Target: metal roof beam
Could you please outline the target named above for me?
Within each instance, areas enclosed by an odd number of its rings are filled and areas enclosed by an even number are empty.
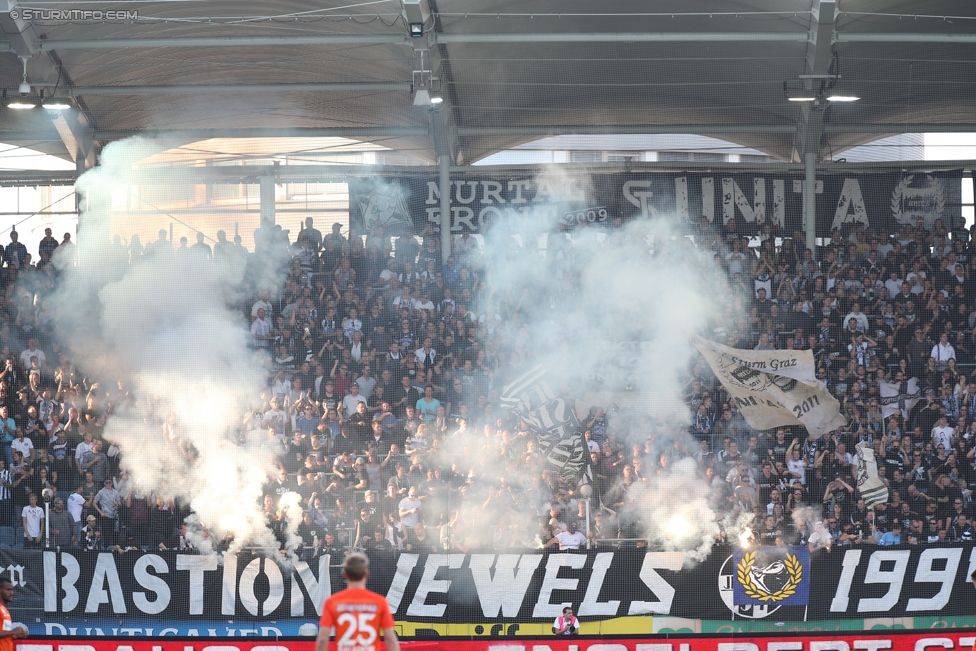
[[[150,38],[64,40],[36,40],[33,45],[40,50],[74,50],[144,48],[288,46],[295,45],[412,45],[412,39],[404,33],[367,35],[263,36],[187,37],[166,39]],[[445,44],[460,43],[539,43],[562,42],[805,42],[808,34],[800,32],[765,33],[761,32],[717,32],[595,33],[470,34],[436,34],[436,42]],[[13,42],[0,42],[0,52],[14,49]]]
[[[94,167],[97,154],[91,125],[83,112],[76,109],[49,112],[54,127],[64,144],[73,161],[84,169]]]
[[[0,51],[14,52],[19,57],[26,57],[33,58],[37,51],[34,43],[37,36],[32,25],[20,18],[12,18],[9,13],[17,7],[17,0],[0,0],[0,29],[8,40],[0,43]]]
[[[310,83],[288,84],[243,84],[132,86],[75,86],[58,88],[51,96],[58,97],[141,95],[185,94],[206,95],[217,93],[270,93],[303,92],[398,91],[410,91],[412,85],[408,82],[358,82],[356,83]],[[8,94],[17,90],[7,88]]]
[[[853,33],[837,32],[835,36],[835,42],[843,43],[848,42],[907,43],[971,44],[976,43],[976,34],[972,33],[959,34],[949,33],[936,34],[932,33],[907,32],[901,33]]]
[[[466,43],[541,43],[564,42],[806,42],[809,36],[803,32],[782,32],[774,33],[752,32],[613,32],[590,32],[586,33],[523,33],[453,34],[436,34],[437,42],[445,44]]]
[[[737,125],[715,124],[666,124],[662,125],[566,125],[515,127],[460,127],[456,129],[458,136],[475,137],[508,136],[537,136],[541,137],[563,135],[672,134],[773,133],[791,134],[796,132],[797,126],[792,124],[776,125]]]
[[[31,44],[39,51],[142,48],[281,46],[294,45],[411,45],[411,38],[402,34],[379,34],[375,35],[345,35],[234,37],[190,37],[166,39],[141,38],[69,40],[36,40]],[[572,42],[806,42],[809,37],[807,33],[797,32],[694,32],[610,33],[459,34],[437,34],[436,42],[445,44],[460,43],[527,43]],[[834,42],[858,42],[976,44],[976,34],[930,33],[861,33],[839,32],[834,35]],[[19,46],[15,40],[0,41],[0,51],[22,51],[26,43]],[[16,33],[4,35],[9,39],[15,39]]]
[[[803,165],[784,163],[719,163],[645,162],[559,164],[559,169],[571,173],[661,172],[730,172],[754,171],[767,174],[803,174]],[[223,184],[256,183],[259,178],[272,170],[272,166],[144,168],[133,178],[134,182],[147,185],[177,183],[210,183]],[[279,182],[341,181],[351,176],[376,175],[432,175],[437,173],[437,166],[283,165],[275,169]],[[838,173],[860,171],[882,171],[896,169],[907,171],[976,170],[976,160],[951,160],[947,161],[898,161],[847,163],[832,163],[825,171]],[[0,171],[0,186],[59,185],[73,185],[78,174],[74,171],[19,170],[15,171]],[[469,172],[482,174],[529,173],[552,167],[548,164],[533,164],[474,166],[450,166],[450,173]],[[201,212],[211,211],[210,207],[200,207]]]
[[[96,140],[114,140],[136,136],[162,139],[201,140],[213,138],[300,138],[339,137],[365,141],[382,138],[412,138],[429,136],[428,127],[326,127],[322,128],[249,128],[161,130],[144,131],[126,130],[96,130],[93,134]],[[670,125],[633,125],[506,127],[456,127],[457,135],[468,137],[547,136],[567,135],[718,134],[791,134],[797,131],[796,125],[767,125],[674,124]],[[851,134],[889,134],[939,132],[944,133],[976,133],[976,123],[881,123],[877,124],[829,124],[824,126],[824,133]],[[41,142],[61,140],[58,133],[53,131],[0,132],[0,142],[22,143],[33,141]]]
[[[132,48],[229,47],[285,46],[296,45],[380,45],[384,44],[405,45],[409,44],[409,38],[403,34],[357,34],[351,35],[264,36],[193,37],[161,38],[92,39],[76,40],[37,40],[35,45],[41,51],[58,50],[121,49]],[[0,43],[1,50],[5,43]]]
[[[100,130],[95,132],[95,139],[100,140],[116,140],[134,136],[163,139],[200,140],[215,138],[276,138],[299,137],[305,138],[340,137],[358,140],[398,137],[428,137],[428,129],[424,127],[312,127],[310,128],[263,128],[187,129],[137,131],[121,130]]]
[[[835,31],[837,4],[835,0],[813,0],[812,19],[807,47],[805,75],[823,78],[829,71],[832,57],[833,36]],[[807,153],[813,153],[819,159],[820,144],[824,131],[826,107],[822,98],[816,102],[804,102],[800,107],[800,114],[798,122],[798,137],[791,158],[796,161],[803,161]],[[819,92],[823,87],[822,79],[806,78],[803,83],[808,91]]]

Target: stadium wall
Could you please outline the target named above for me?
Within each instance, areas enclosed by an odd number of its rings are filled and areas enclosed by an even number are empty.
[[[839,548],[810,555],[805,547],[765,548],[751,551],[717,547],[703,562],[688,562],[684,554],[620,549],[565,553],[449,554],[372,554],[370,588],[388,597],[400,634],[406,637],[473,636],[545,636],[564,606],[573,606],[582,623],[580,633],[606,636],[636,634],[750,633],[783,631],[953,628],[975,626],[970,578],[976,566],[976,545],[970,543],[925,546]],[[317,622],[322,601],[343,585],[339,569],[328,556],[293,563],[250,555],[216,555],[60,552],[0,549],[0,569],[16,583],[17,599],[11,613],[35,635],[102,637],[116,635],[148,636],[267,637],[299,635],[303,626]]]

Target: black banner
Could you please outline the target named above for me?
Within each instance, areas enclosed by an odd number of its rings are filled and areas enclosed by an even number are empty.
[[[493,222],[538,218],[573,226],[586,222],[597,226],[618,219],[669,217],[697,224],[703,216],[710,223],[721,225],[733,218],[745,224],[742,233],[768,222],[790,234],[804,225],[803,175],[784,173],[619,173],[584,175],[542,171],[537,175],[516,176],[469,173],[451,176],[451,230],[481,232]],[[895,229],[901,224],[923,221],[929,230],[939,218],[949,230],[961,226],[961,172],[861,174],[821,174],[816,177],[817,235],[824,236],[848,223],[861,223],[877,228]],[[356,177],[348,179],[351,231],[364,234],[381,224],[388,236],[407,231],[422,232],[430,224],[440,224],[440,191],[436,174],[403,177]]]
[[[370,588],[386,596],[397,621],[480,624],[489,623],[551,621],[569,604],[583,621],[654,615],[704,620],[761,619],[774,615],[777,621],[972,615],[972,585],[966,580],[976,566],[976,546],[968,545],[838,548],[811,556],[808,568],[801,550],[792,550],[800,561],[784,576],[793,587],[785,590],[775,579],[775,564],[755,563],[747,567],[729,549],[717,550],[703,563],[687,562],[684,553],[646,552],[636,549],[557,553],[540,552],[372,555]],[[204,556],[175,554],[55,552],[1,550],[2,575],[12,578],[17,590],[16,607],[25,619],[39,617],[69,625],[93,619],[131,620],[151,618],[157,622],[260,621],[316,621],[324,599],[343,586],[339,568],[326,557],[295,564],[245,554]],[[736,583],[748,574],[750,605],[735,598]]]

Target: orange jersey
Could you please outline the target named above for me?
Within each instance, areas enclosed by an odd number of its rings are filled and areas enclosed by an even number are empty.
[[[0,604],[0,619],[2,619],[2,630],[5,632],[13,630],[13,624],[11,616],[8,610],[4,605]],[[14,639],[11,637],[6,637],[1,639],[0,640],[0,651],[13,651],[14,647]]]
[[[384,597],[365,589],[353,588],[341,591],[326,600],[320,621],[320,629],[336,628],[333,637],[336,641],[338,651],[382,651],[380,636],[382,629],[394,627],[394,621],[387,602]]]

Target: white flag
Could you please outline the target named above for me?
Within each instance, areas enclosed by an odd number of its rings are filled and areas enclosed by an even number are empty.
[[[696,337],[693,341],[725,388],[736,402],[742,415],[751,426],[760,430],[789,425],[803,425],[810,432],[820,435],[846,425],[846,418],[841,414],[839,402],[828,393],[824,384],[816,378],[813,352],[792,350],[770,351],[738,350]]]
[[[880,389],[882,412],[884,418],[900,413],[907,416],[908,413],[922,397],[916,378],[912,378],[905,382],[899,383],[889,383],[885,381],[880,381]]]
[[[877,462],[872,448],[862,441],[856,447],[858,460],[857,475],[857,483],[860,496],[868,507],[887,502],[889,496],[888,487],[878,478]]]

